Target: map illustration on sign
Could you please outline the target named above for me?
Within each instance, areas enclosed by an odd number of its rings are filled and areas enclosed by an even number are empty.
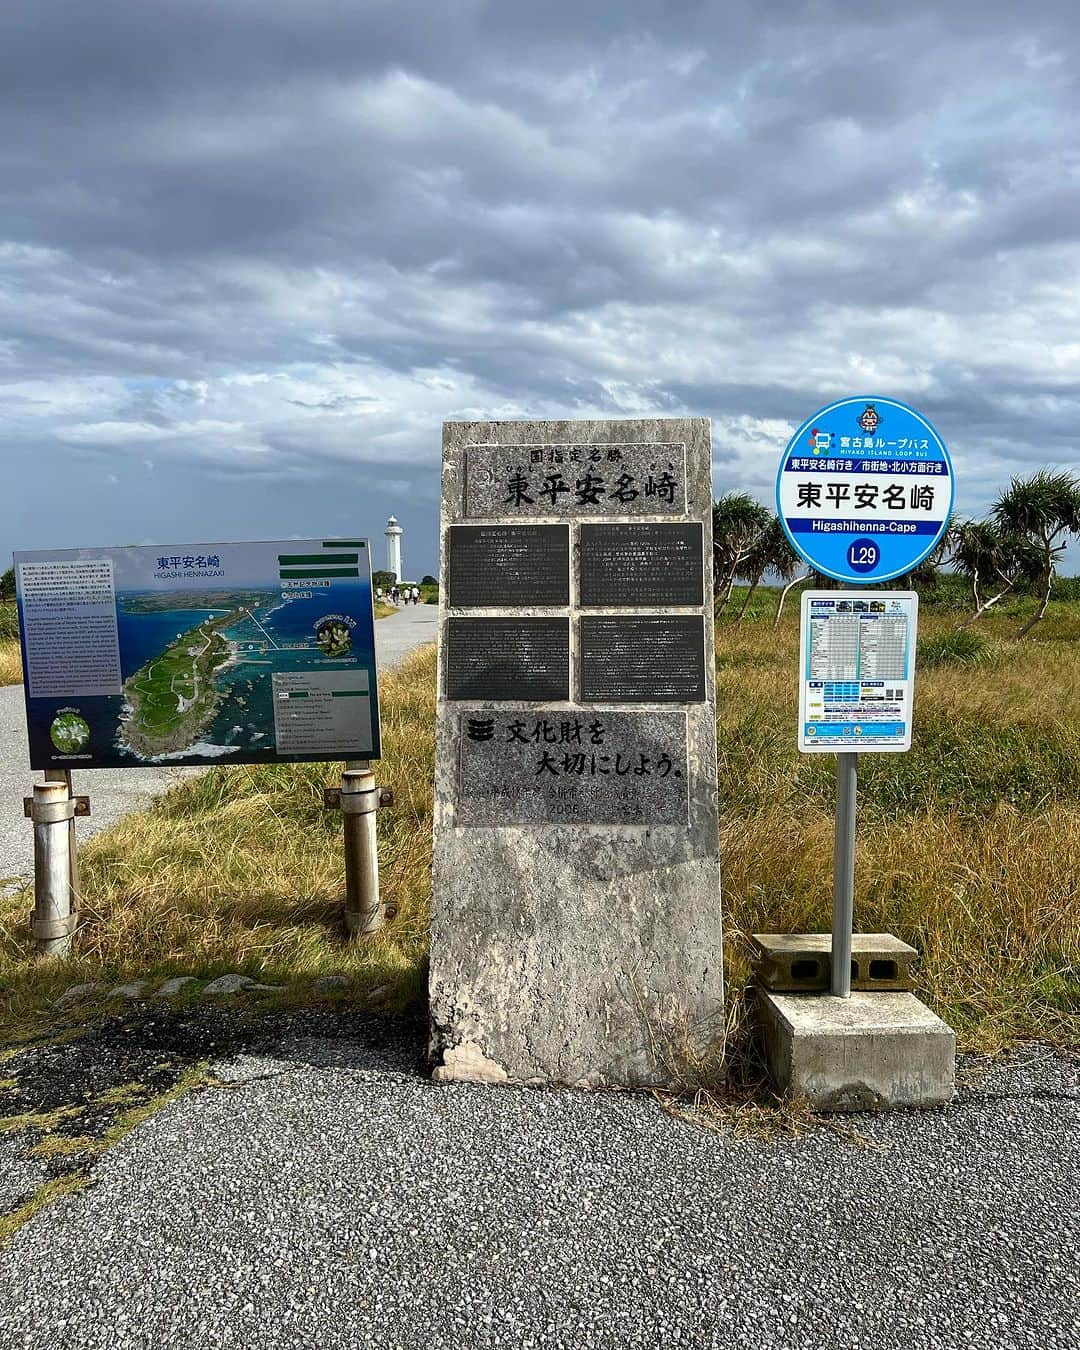
[[[860,397],[843,399],[818,411],[799,428],[784,452],[776,479],[776,510],[792,546],[811,567],[834,579],[851,583],[873,584],[891,580],[912,570],[935,549],[947,528],[955,492],[950,456],[940,436],[920,413],[893,399]]]
[[[19,552],[14,559],[26,679],[25,688],[32,768],[121,767],[152,763],[253,763],[379,756],[379,734],[369,553],[367,541],[313,541]]]
[[[911,746],[918,597],[913,591],[809,591],[802,596],[799,749],[804,752],[904,752]]]

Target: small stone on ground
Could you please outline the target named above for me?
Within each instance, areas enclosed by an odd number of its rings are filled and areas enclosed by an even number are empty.
[[[64,1009],[102,990],[104,986],[100,983],[91,982],[70,986],[56,1001],[55,1007]]]
[[[188,985],[197,981],[195,976],[181,976],[172,978],[163,983],[157,991],[157,997],[173,997],[179,993]]]
[[[134,1000],[144,997],[147,982],[143,980],[138,980],[120,985],[110,990],[108,996],[110,998],[122,998]]]
[[[268,985],[259,983],[251,977],[235,973],[230,973],[221,976],[207,984],[202,990],[202,994],[212,996],[227,995],[239,992],[255,992],[276,990],[282,986]]]

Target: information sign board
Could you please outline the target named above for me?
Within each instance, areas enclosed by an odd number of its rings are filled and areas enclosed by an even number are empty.
[[[918,598],[913,591],[809,591],[802,596],[799,749],[805,752],[898,752],[910,749],[911,739]]]
[[[789,442],[779,467],[776,483],[776,510],[792,546],[811,567],[831,578],[852,583],[871,584],[888,581],[909,572],[933,551],[946,530],[953,502],[954,486],[950,457],[940,436],[920,413],[892,399],[843,398],[823,408],[803,424]]]
[[[380,749],[369,546],[366,540],[288,541],[18,552],[14,558],[24,665],[31,766],[36,769],[127,767],[161,763],[196,765],[379,757]]]

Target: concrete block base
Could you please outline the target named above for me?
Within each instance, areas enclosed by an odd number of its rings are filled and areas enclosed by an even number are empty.
[[[753,934],[752,939],[756,962],[755,979],[764,988],[778,992],[824,992],[830,988],[832,935],[828,932],[804,934]],[[850,986],[852,990],[911,991],[914,983],[913,966],[918,957],[917,949],[890,934],[855,932],[852,936]]]
[[[879,1110],[900,1107],[922,1107],[944,1104],[954,1096],[955,1035],[951,1029],[912,994],[905,992],[854,992],[846,1000],[827,994],[784,994],[758,988],[757,997],[768,1065],[777,1089],[785,1095],[803,1098],[817,1111]]]

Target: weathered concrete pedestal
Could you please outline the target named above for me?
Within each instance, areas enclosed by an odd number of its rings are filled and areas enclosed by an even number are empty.
[[[768,1065],[777,1089],[784,1094],[805,1099],[815,1111],[840,1111],[936,1106],[950,1101],[954,1094],[955,1035],[951,1029],[910,992],[853,992],[847,999],[825,994],[779,993],[760,988],[756,992]]]
[[[703,419],[634,419],[629,421],[456,423],[444,427],[442,566],[430,975],[431,1052],[436,1080],[637,1086],[673,1083],[722,1036],[723,1012],[711,566],[711,461],[709,423]]]

